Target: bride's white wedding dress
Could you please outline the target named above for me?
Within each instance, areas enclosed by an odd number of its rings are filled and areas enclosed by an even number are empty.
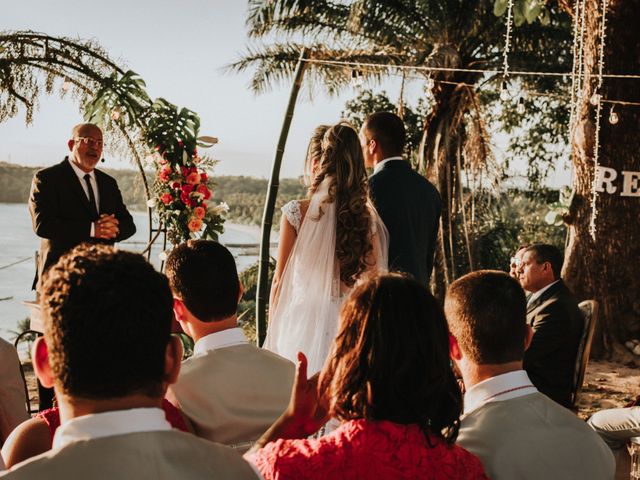
[[[275,304],[269,314],[269,323],[264,347],[296,363],[297,351],[302,351],[308,359],[309,375],[321,370],[337,331],[339,309],[351,290],[340,281],[340,269],[336,254],[336,223],[335,202],[325,203],[331,179],[326,178],[311,198],[304,220],[302,220],[299,201],[292,201],[283,207],[283,213],[297,232],[297,238],[286,263]],[[371,218],[371,234],[374,264],[364,275],[387,270],[388,234],[372,203],[367,203]]]

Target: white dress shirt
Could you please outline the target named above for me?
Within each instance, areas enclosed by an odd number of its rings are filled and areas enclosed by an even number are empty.
[[[527,305],[530,305],[552,286],[559,282],[561,280],[556,280],[539,290],[531,294],[527,302]]]
[[[94,194],[97,212],[100,212],[99,205],[99,192],[96,179],[95,170],[93,170],[90,172],[85,172],[78,167],[69,157],[68,161],[72,167],[78,178],[88,200],[90,200],[90,196],[87,184],[84,178],[84,176],[88,173],[90,177],[90,181]],[[95,222],[91,223],[90,237],[95,237]]]
[[[527,395],[538,391],[533,385],[524,369],[495,376],[485,380],[473,386],[467,390],[464,396],[464,414],[466,415],[487,403],[497,401],[503,401]]]
[[[373,173],[378,173],[383,167],[387,162],[397,160],[403,160],[403,156],[393,156],[395,157],[390,157],[383,160],[375,165]]]
[[[194,356],[206,354],[208,351],[243,344],[247,344],[248,342],[241,328],[236,327],[210,334],[202,338],[195,342],[193,352]]]
[[[74,418],[60,425],[53,436],[52,450],[58,450],[74,442],[133,433],[171,430],[171,426],[165,417],[164,411],[159,408],[137,408],[126,410],[120,410],[86,415]]]

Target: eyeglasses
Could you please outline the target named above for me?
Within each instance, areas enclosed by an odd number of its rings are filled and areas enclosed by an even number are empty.
[[[75,141],[84,143],[85,145],[90,144],[95,146],[99,148],[102,148],[104,144],[102,140],[98,140],[91,137],[76,137]]]

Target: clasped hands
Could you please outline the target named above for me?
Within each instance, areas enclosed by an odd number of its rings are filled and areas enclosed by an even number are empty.
[[[119,233],[119,226],[118,228],[119,221],[116,219],[114,214],[109,215],[107,214],[101,214],[99,219],[94,222],[94,238],[104,239],[109,240],[116,238]]]

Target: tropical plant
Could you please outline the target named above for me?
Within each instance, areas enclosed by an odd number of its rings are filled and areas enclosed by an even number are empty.
[[[505,25],[493,15],[494,1],[445,0],[440,2],[425,0],[404,1],[358,0],[352,2],[280,0],[250,0],[247,20],[250,37],[271,42],[265,45],[250,48],[244,57],[229,67],[239,71],[255,67],[252,88],[258,93],[290,77],[303,47],[307,48],[308,59],[306,73],[308,88],[320,85],[332,94],[349,84],[353,70],[360,71],[366,80],[376,82],[400,71],[411,79],[423,81],[430,99],[428,112],[425,117],[419,167],[436,184],[443,198],[443,218],[438,253],[440,267],[436,283],[439,293],[454,276],[446,266],[457,254],[454,224],[457,216],[465,215],[465,205],[472,204],[465,198],[462,177],[466,174],[473,176],[486,172],[491,162],[491,153],[482,106],[476,90],[481,86],[495,89],[504,81],[510,83],[513,77],[479,73],[476,69],[502,71]],[[520,69],[530,68],[532,64],[553,63],[557,69],[566,69],[569,35],[567,18],[552,14],[548,25],[523,23],[514,42],[512,64]],[[415,67],[414,71],[400,70],[402,66]],[[473,247],[465,241],[468,256]]]

